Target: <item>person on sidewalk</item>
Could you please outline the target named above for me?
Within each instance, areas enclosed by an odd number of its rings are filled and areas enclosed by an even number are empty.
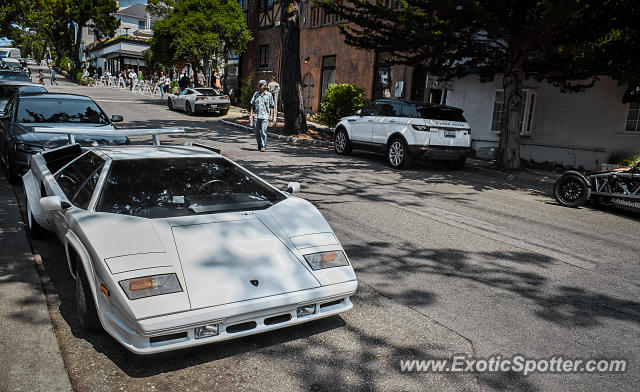
[[[51,80],[50,78],[51,85],[58,85],[58,84],[55,78],[55,71],[53,67],[50,68]]]
[[[198,74],[197,75],[197,81],[198,87],[205,87],[206,82],[205,77],[202,70],[199,70]]]
[[[160,92],[161,96],[161,100],[164,99],[165,88],[165,84],[167,80],[167,79],[165,76],[163,71],[161,71],[158,80],[158,85]]]
[[[184,91],[189,85],[190,83],[189,79],[186,74],[185,71],[182,71],[181,75],[178,82],[180,92]]]
[[[280,90],[280,86],[276,81],[275,75],[271,75],[271,81],[268,85],[268,91],[273,95],[274,103],[274,116],[273,120],[274,124],[277,123],[278,103],[279,96]]]
[[[266,151],[267,139],[267,129],[270,122],[274,115],[274,102],[272,94],[267,89],[267,82],[263,80],[258,81],[259,91],[255,92],[250,103],[250,112],[249,116],[250,124],[253,128],[258,146],[258,150],[262,152]]]

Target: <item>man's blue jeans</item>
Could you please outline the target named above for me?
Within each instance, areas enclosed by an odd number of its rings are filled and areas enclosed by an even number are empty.
[[[267,140],[267,135],[268,119],[255,119],[253,127],[256,140],[258,145],[258,149],[266,148]]]

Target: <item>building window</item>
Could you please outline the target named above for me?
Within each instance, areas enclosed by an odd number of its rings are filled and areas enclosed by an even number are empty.
[[[321,76],[322,80],[321,91],[321,95],[322,97],[330,84],[335,83],[336,58],[337,56],[333,55],[331,56],[323,56],[322,61],[322,65]]]
[[[261,67],[266,67],[268,66],[269,54],[269,45],[261,45],[259,48],[259,52],[258,65]]]
[[[625,130],[633,132],[640,132],[640,102],[630,103],[628,113]]]
[[[534,122],[535,109],[537,102],[537,93],[535,90],[527,89],[523,89],[523,94],[522,117],[520,122],[521,126],[520,135],[527,136],[531,136],[533,128]],[[494,96],[494,101],[491,128],[491,132],[500,132],[500,129],[506,117],[505,108],[504,90],[496,90]]]
[[[280,0],[259,0],[260,2],[259,27],[265,27],[278,26],[280,23]]]
[[[145,29],[145,21],[143,20],[138,20],[138,28],[141,29]]]

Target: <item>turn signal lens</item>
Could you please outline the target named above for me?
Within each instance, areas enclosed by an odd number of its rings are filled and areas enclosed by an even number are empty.
[[[152,288],[153,286],[153,279],[150,277],[144,277],[146,278],[133,279],[129,281],[129,290],[134,291],[142,290]]]
[[[342,251],[331,251],[325,252],[304,255],[306,260],[309,264],[313,270],[317,270],[334,267],[342,266],[346,266],[349,264],[346,257]]]

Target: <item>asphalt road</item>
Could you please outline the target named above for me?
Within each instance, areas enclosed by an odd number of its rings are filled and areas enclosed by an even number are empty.
[[[85,88],[62,83],[50,91],[75,92],[92,96],[109,114],[122,114],[127,127],[184,127],[188,133],[169,142],[196,141],[221,148],[222,152],[283,189],[290,180],[302,183],[301,197],[310,200],[321,210],[343,244],[355,268],[360,284],[353,310],[341,316],[252,337],[153,357],[135,357],[106,334],[89,335],[82,331],[75,316],[73,282],[66,269],[62,247],[55,238],[31,243],[40,256],[53,283],[51,316],[72,385],[77,391],[344,390],[636,390],[640,382],[640,216],[590,208],[570,209],[557,206],[548,189],[527,189],[500,183],[478,170],[449,171],[436,164],[420,164],[406,171],[394,171],[386,166],[383,157],[363,152],[341,158],[328,149],[286,144],[271,140],[266,153],[256,151],[252,133],[226,126],[215,116],[192,116],[169,111],[164,103],[122,91],[103,88]],[[622,358],[628,360],[628,371],[622,374],[588,374],[452,373],[400,372],[400,359],[449,358],[456,353],[480,358],[499,355],[503,358],[518,354],[534,358]]]

